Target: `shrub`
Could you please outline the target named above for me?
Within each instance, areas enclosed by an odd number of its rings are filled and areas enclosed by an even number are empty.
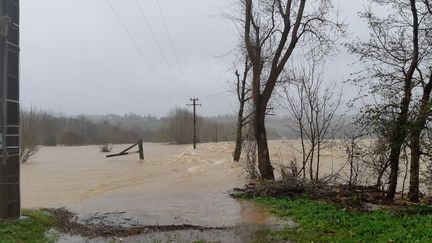
[[[100,152],[105,153],[111,152],[113,147],[113,145],[108,143],[106,144],[104,144],[99,147],[100,148]]]

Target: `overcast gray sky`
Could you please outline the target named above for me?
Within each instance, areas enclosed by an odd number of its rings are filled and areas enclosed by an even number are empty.
[[[205,115],[232,114],[235,109],[235,97],[229,93],[229,80],[234,77],[229,69],[232,61],[229,56],[220,57],[233,49],[238,36],[233,24],[228,20],[221,17],[222,11],[229,11],[231,0],[138,0],[167,61],[163,57],[148,28],[135,0],[109,0],[136,42],[136,46],[131,40],[106,0],[21,0],[21,98],[23,107],[36,107],[55,112],[73,115],[80,114],[104,114],[109,113],[122,114],[131,112],[142,114],[165,115],[173,106],[184,106],[192,96],[199,97],[203,105],[199,112]],[[364,7],[365,0],[338,0],[336,2],[350,27],[349,31],[355,36],[365,36],[367,31],[356,12]],[[351,70],[348,65],[356,59],[343,52],[335,58],[329,68],[329,72],[337,79],[347,78]],[[157,1],[159,1],[181,68],[177,64],[176,59],[165,31]],[[184,81],[182,71],[188,82]]]

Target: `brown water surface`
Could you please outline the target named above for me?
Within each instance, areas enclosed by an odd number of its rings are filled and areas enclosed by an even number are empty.
[[[140,161],[137,154],[107,159],[104,154],[99,152],[97,146],[70,147],[44,147],[34,159],[22,167],[22,203],[24,208],[66,207],[78,213],[83,220],[93,213],[121,212],[122,216],[117,223],[123,223],[122,218],[133,218],[136,223],[148,225],[189,224],[207,226],[233,226],[241,224],[268,224],[274,219],[253,203],[233,199],[226,194],[234,187],[240,187],[247,182],[240,166],[233,163],[230,157],[232,145],[228,143],[210,144],[201,144],[196,152],[188,146],[153,144],[144,144],[146,161]],[[128,145],[115,145],[115,151],[119,151]]]

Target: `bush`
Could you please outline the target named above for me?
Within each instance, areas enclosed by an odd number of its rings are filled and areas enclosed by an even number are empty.
[[[104,144],[100,146],[100,152],[105,153],[111,152],[113,147],[113,145],[111,144]]]
[[[20,115],[21,119],[20,126],[20,130],[21,134],[20,139],[20,148],[21,146],[20,155],[20,159],[21,163],[25,163],[29,160],[39,151],[40,147],[39,145],[41,141],[40,135],[40,130],[46,120],[47,116],[45,112],[35,109],[31,108],[30,110],[22,110]]]

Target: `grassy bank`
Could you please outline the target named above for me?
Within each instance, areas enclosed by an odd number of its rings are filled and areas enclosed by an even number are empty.
[[[55,218],[46,213],[41,211],[23,210],[23,215],[29,218],[17,221],[0,221],[0,243],[6,242],[10,243],[19,242],[39,242],[43,243],[48,242],[53,242],[56,240],[51,237],[46,236],[46,232],[50,229],[54,227],[56,223]]]
[[[294,240],[300,242],[432,242],[432,207],[422,206],[414,206],[403,209],[391,210],[388,209],[371,212],[348,212],[333,204],[301,198],[294,199],[280,198],[257,198],[256,201],[269,209],[272,214],[282,217],[288,217],[294,220],[298,223],[298,227],[276,231],[269,231],[263,232],[270,237],[277,240]]]

